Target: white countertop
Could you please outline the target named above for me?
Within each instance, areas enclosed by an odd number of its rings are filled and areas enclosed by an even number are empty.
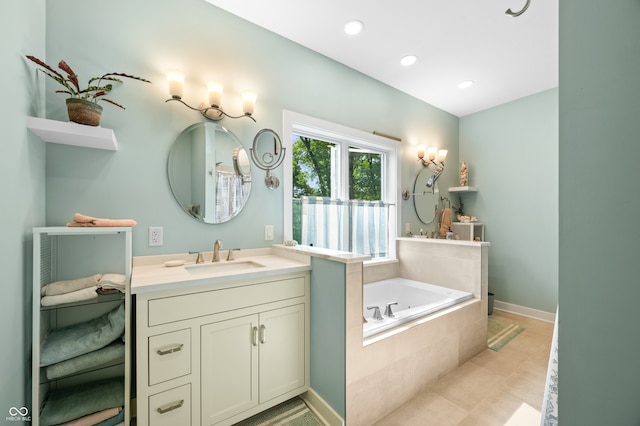
[[[489,242],[483,242],[463,240],[450,240],[439,238],[413,237],[400,237],[396,240],[417,242],[431,244],[445,244],[456,245],[471,246],[480,247],[485,246],[489,246],[492,244]]]
[[[355,263],[367,261],[371,259],[371,256],[336,250],[303,245],[290,246],[282,245],[274,245],[273,248],[285,252],[304,255],[321,258],[342,263]]]
[[[236,261],[229,261],[223,260],[227,254],[226,250],[220,252],[221,261],[213,264],[222,267],[218,270],[205,270],[211,263],[211,253],[205,253],[205,264],[195,265],[195,255],[186,253],[170,255],[134,257],[131,284],[131,294],[137,294],[155,291],[181,289],[205,285],[277,275],[307,271],[311,269],[309,258],[288,256],[279,256],[271,254],[271,249],[258,249],[235,252]],[[248,261],[254,262],[264,266],[254,268],[234,270],[223,270],[227,266]],[[177,266],[166,266],[165,262],[185,263]],[[190,265],[196,266],[192,270],[184,267]]]

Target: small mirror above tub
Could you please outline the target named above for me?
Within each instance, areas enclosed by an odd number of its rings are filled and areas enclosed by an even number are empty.
[[[427,185],[432,177],[433,173],[430,169],[425,167],[417,175],[414,184],[412,194],[407,190],[403,191],[403,198],[406,200],[413,198],[414,209],[417,217],[423,224],[430,224],[438,217],[439,193],[437,182],[433,183],[429,186]]]
[[[235,135],[217,123],[202,122],[192,125],[184,130],[178,137],[171,148],[168,159],[168,179],[173,194],[180,207],[190,216],[204,223],[214,224],[227,222],[236,216],[243,208],[249,197],[251,186],[251,170],[249,158],[245,149]]]

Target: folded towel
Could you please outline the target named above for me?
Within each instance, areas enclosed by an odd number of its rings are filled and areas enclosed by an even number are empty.
[[[59,426],[92,426],[102,424],[103,421],[113,418],[119,415],[122,411],[123,407],[113,407],[94,413],[79,418],[68,422],[63,423]]]
[[[40,366],[46,366],[79,356],[104,347],[120,337],[124,332],[125,320],[124,303],[120,303],[118,307],[111,311],[89,321],[51,330],[41,344]]]
[[[450,208],[443,208],[442,210],[440,223],[439,232],[443,237],[446,236],[447,231],[451,228],[452,224],[451,216],[451,212]]]
[[[50,296],[43,296],[41,299],[41,306],[52,306],[66,303],[70,303],[83,301],[92,299],[98,297],[95,286],[86,288],[68,293]]]
[[[54,364],[50,365],[45,368],[46,377],[50,380],[72,374],[85,369],[95,367],[117,359],[123,359],[125,354],[125,344],[120,340],[116,340],[103,348]]]
[[[73,222],[67,224],[68,227],[130,227],[136,226],[137,222],[132,219],[113,219],[99,218],[76,213],[73,218]]]
[[[68,293],[89,287],[96,287],[99,280],[102,276],[102,274],[94,274],[96,275],[69,280],[58,281],[47,284],[41,288],[41,296],[50,296],[64,294]]]
[[[51,426],[70,421],[106,409],[116,407],[120,407],[124,405],[124,377],[119,377],[77,385],[69,388],[55,390],[49,394],[47,399],[44,403],[40,416],[40,426]]]
[[[120,426],[120,425],[124,426],[124,411],[123,409],[120,413],[115,416],[96,424],[95,426]]]
[[[126,276],[122,274],[109,273],[102,275],[98,283],[98,287],[108,290],[111,289],[116,289],[122,292],[126,292]]]

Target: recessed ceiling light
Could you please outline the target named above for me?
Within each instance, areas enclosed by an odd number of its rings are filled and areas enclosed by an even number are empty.
[[[466,80],[464,81],[463,81],[458,84],[458,88],[463,89],[469,88],[470,87],[475,84],[473,80]]]
[[[402,66],[410,66],[414,64],[417,60],[417,56],[413,55],[407,55],[402,58],[400,62]]]
[[[364,28],[364,23],[358,20],[352,20],[347,23],[344,28],[345,33],[349,35],[356,35],[360,33]]]

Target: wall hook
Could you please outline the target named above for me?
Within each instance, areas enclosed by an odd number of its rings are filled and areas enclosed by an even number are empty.
[[[520,11],[516,12],[512,11],[510,7],[505,13],[511,15],[512,17],[516,17],[519,16],[525,12],[528,8],[530,4],[530,0],[526,0],[526,4],[525,5]]]

